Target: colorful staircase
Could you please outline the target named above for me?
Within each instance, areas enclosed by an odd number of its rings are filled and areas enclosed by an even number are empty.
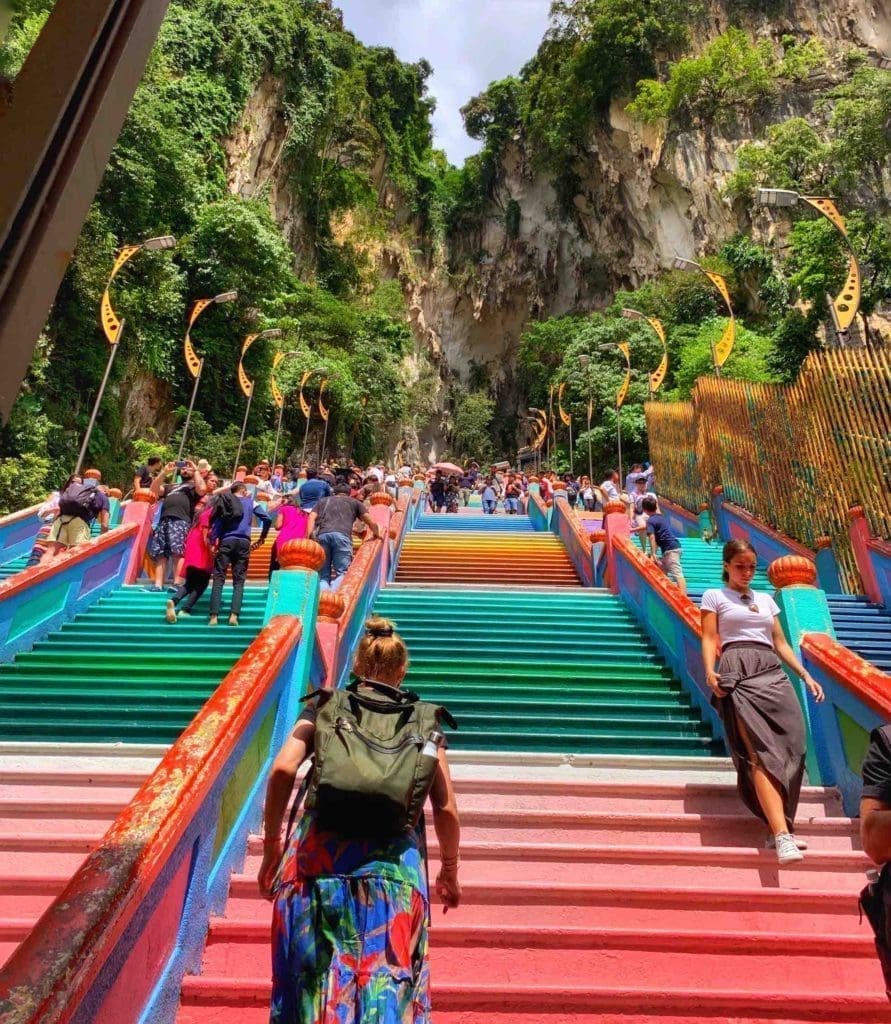
[[[169,626],[163,619],[167,593],[148,593],[140,587],[124,587],[107,596],[10,662],[0,665],[0,740],[169,743],[176,739],[260,629],[266,601],[266,587],[246,587],[240,626],[230,628],[223,617],[215,629],[206,625],[208,594],[197,604],[194,615]],[[224,614],[228,612],[229,590],[227,586],[223,603]]]
[[[0,750],[0,967],[7,960],[47,907],[62,890],[88,853],[97,846],[104,833],[154,768],[159,757],[134,748],[106,749],[100,753],[63,755],[58,748],[42,747],[29,754],[20,749],[14,754]]]
[[[704,723],[620,599],[605,592],[578,589],[434,588],[395,585],[379,593],[373,611],[392,619],[408,644],[411,662],[406,684],[427,699],[447,704],[462,726],[448,741],[457,749],[485,750],[499,749],[575,753],[612,753],[709,755],[723,750]]]
[[[579,578],[562,544],[554,534],[534,531],[527,516],[496,517],[490,516],[431,514],[419,516],[419,529],[410,532],[404,541],[394,579],[400,583],[481,584],[525,586],[530,585],[579,588]]]
[[[871,604],[867,598],[862,596],[826,594],[834,629],[839,642],[886,673],[891,674],[891,610]]]
[[[26,567],[30,556],[26,554],[9,561],[0,566],[0,581],[15,575]]]
[[[430,956],[436,1024],[598,1024],[691,1024],[708,1020],[750,1024],[890,1022],[891,1014],[867,929],[858,923],[855,894],[862,884],[865,859],[857,850],[856,825],[841,815],[836,793],[810,788],[803,794],[800,831],[812,845],[802,866],[778,870],[773,852],[762,848],[762,829],[742,808],[731,785],[675,782],[568,780],[565,773],[529,769],[521,757],[499,769],[467,762],[455,765],[457,798],[462,818],[462,906],[446,917],[434,906]],[[177,1024],[263,1024],[268,1020],[271,906],[259,897],[255,881],[263,849],[257,837],[251,839],[244,871],[232,878],[225,915],[212,920],[200,976],[185,978]],[[438,847],[429,828],[431,879],[438,871]]]
[[[697,605],[705,589],[722,586],[722,542],[709,543],[697,537],[682,537],[682,568],[687,581],[689,595]],[[773,593],[774,588],[768,579],[765,566],[759,564],[751,584],[753,589]]]

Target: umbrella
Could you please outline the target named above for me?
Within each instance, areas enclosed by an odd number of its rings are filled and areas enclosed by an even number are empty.
[[[453,463],[447,462],[438,462],[431,467],[434,471],[439,470],[446,474],[464,476],[464,470]]]

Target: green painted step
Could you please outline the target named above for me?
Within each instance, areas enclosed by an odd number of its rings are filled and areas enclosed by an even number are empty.
[[[434,590],[401,586],[380,593],[373,611],[394,620],[408,647],[411,661],[406,683],[425,699],[446,704],[459,719],[460,729],[448,738],[455,748],[565,753],[712,756],[723,749],[619,597],[603,592],[558,593],[528,590],[442,588]]]
[[[246,589],[239,627],[229,627],[222,617],[220,626],[210,628],[206,622],[209,594],[201,599],[192,617],[170,625],[164,621],[167,593],[150,593],[139,587],[125,587],[111,593],[11,662],[0,666],[0,740],[165,743],[173,742],[213,692],[261,628],[266,596],[265,586]],[[224,593],[223,616],[227,616],[231,593],[228,587]]]

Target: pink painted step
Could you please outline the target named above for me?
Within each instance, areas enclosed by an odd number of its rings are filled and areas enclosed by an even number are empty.
[[[3,769],[0,773],[0,966],[6,961],[52,901],[62,890],[88,853],[98,844],[112,822],[128,803],[146,776],[146,772],[125,772],[109,769],[62,771],[55,767],[50,770]]]
[[[462,907],[445,917],[434,905],[431,959],[436,1024],[607,1024],[689,1024],[701,1020],[787,1024],[818,1020],[831,1024],[891,1024],[891,1015],[867,927],[859,923],[856,902],[866,864],[853,822],[841,816],[837,793],[810,789],[803,796],[798,830],[812,845],[801,865],[779,869],[773,851],[762,849],[763,828],[747,816],[731,787],[484,779],[456,783],[462,819]],[[262,845],[253,837],[243,872],[233,877],[225,917],[212,920],[201,976],[185,979],[178,1024],[264,1024],[268,1020],[270,907],[255,890]],[[431,832],[431,877],[437,870],[437,845]]]

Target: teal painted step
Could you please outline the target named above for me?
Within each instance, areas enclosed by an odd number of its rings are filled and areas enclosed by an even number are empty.
[[[532,533],[536,532],[528,516],[520,515],[509,516],[502,514],[490,515],[470,513],[464,514],[434,513],[422,513],[418,518],[414,529],[421,531],[434,532],[483,532]]]
[[[441,588],[434,590],[397,586],[380,592],[373,611],[393,620],[408,646],[411,663],[405,686],[416,689],[424,699],[446,704],[459,720],[460,730],[449,734],[450,746],[460,749],[535,751],[570,754],[712,755],[724,752],[722,743],[714,740],[697,711],[619,598],[604,592]]]
[[[699,538],[685,537],[681,538],[682,552],[681,561],[689,592],[697,601],[705,589],[722,586],[722,543],[718,541],[709,543]],[[759,565],[752,582],[753,589],[773,593],[775,588],[768,581],[765,565]]]
[[[29,555],[25,554],[0,566],[0,580],[6,579],[16,574],[24,569],[27,565]]]
[[[260,630],[266,602],[266,586],[246,587],[239,627],[226,625],[231,591],[226,587],[220,626],[207,626],[208,594],[200,600],[193,616],[168,625],[163,617],[168,593],[147,593],[141,586],[118,589],[0,669],[0,740],[59,742],[104,742],[171,743],[177,738]]]

